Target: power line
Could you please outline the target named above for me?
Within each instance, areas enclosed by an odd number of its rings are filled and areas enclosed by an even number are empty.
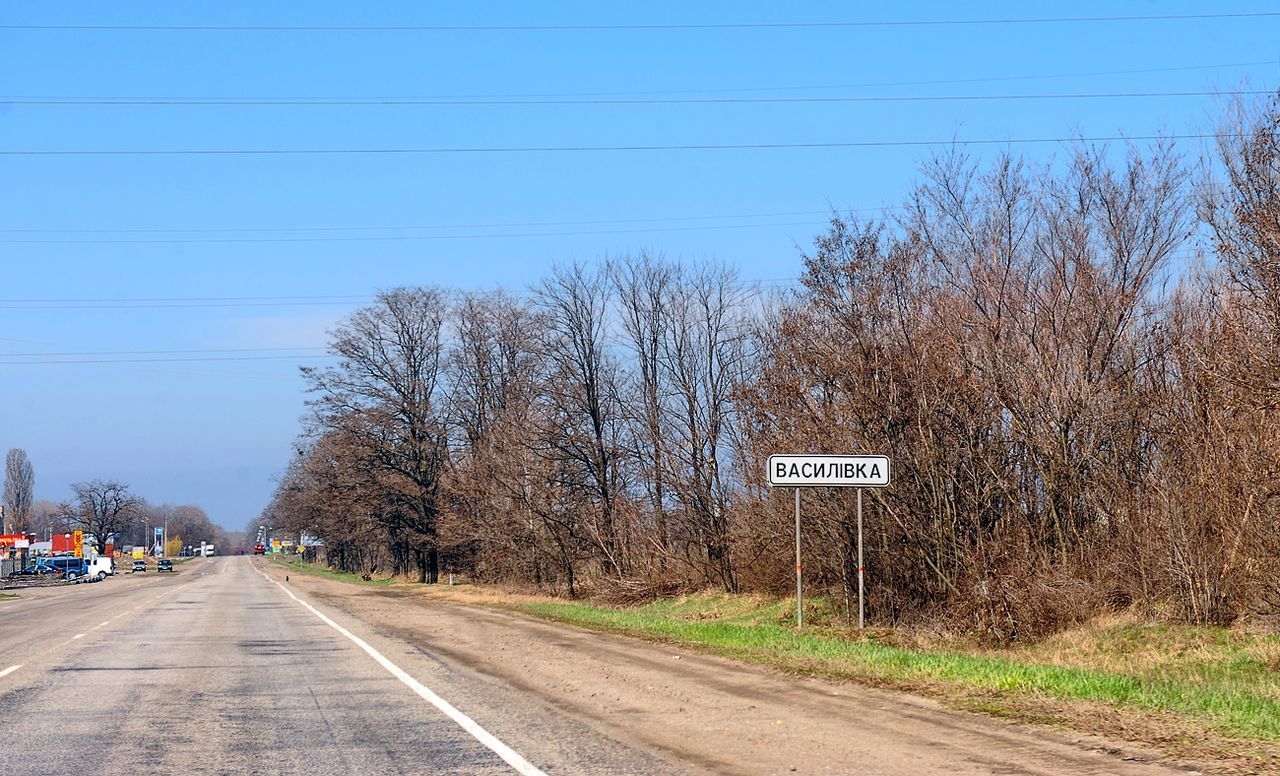
[[[201,307],[215,302],[222,306],[268,306],[276,304],[279,298],[301,301],[312,300],[330,300],[336,297],[321,295],[313,297],[258,297],[254,296],[232,297],[147,297],[123,298],[16,298],[0,299],[0,309],[97,309],[171,307]],[[734,282],[737,286],[774,285],[796,282],[796,278],[764,278],[760,279],[744,279]],[[372,295],[339,297],[347,301],[331,303],[338,304],[362,304],[374,302],[377,298]],[[461,296],[478,290],[450,288],[441,291],[450,296]],[[515,289],[503,289],[510,296],[531,296],[531,291]],[[27,341],[0,337],[0,341],[23,342]],[[121,351],[121,353],[145,353],[149,351]],[[53,345],[53,343],[40,342],[31,344]],[[235,352],[244,352],[251,349],[235,349]],[[292,351],[300,348],[285,348]]]
[[[654,223],[714,220],[729,220],[799,216],[828,215],[838,208],[823,210],[783,211],[760,213],[726,214],[604,219],[445,224],[334,226],[248,227],[137,227],[115,228],[68,228],[0,227],[0,233],[91,233],[95,234],[118,233],[261,233],[396,231],[458,229],[475,229]],[[894,211],[900,207],[839,209],[840,212]]]
[[[918,80],[807,85],[650,90],[576,92],[564,93],[453,94],[447,95],[369,98],[391,100],[466,100],[609,97],[676,94],[715,94],[728,93],[802,91],[961,84],[1096,77],[1219,69],[1278,64],[1275,59],[1240,62],[1166,67],[1081,72]],[[228,99],[235,101],[248,101],[253,98],[188,98],[166,97],[144,98],[80,98],[63,95],[27,95],[1,98],[0,102],[18,99],[41,100],[113,99],[173,100]],[[283,101],[296,98],[275,97],[262,99]],[[339,98],[333,100],[355,100],[359,98]]]
[[[629,229],[508,233],[435,235],[347,236],[260,237],[129,239],[0,239],[0,244],[95,244],[155,244],[159,245],[184,244],[352,242],[377,242],[440,241],[506,238],[524,238],[632,234],[664,232],[721,231],[725,230],[771,228],[794,226],[814,226],[814,221],[791,221],[779,223],[757,223],[671,227],[658,226],[641,229]]]
[[[309,351],[326,350],[325,346],[297,346],[290,347],[211,348],[182,349],[166,350],[124,350],[102,351],[64,351],[42,352],[18,352],[0,353],[0,358],[36,358],[101,356],[138,356],[173,355],[245,353]]]
[[[61,31],[178,31],[213,32],[492,32],[712,30],[883,28],[905,27],[1015,25],[1247,19],[1277,17],[1280,12],[1243,12],[1233,13],[1010,18],[955,19],[780,22],[583,24],[435,25],[365,25],[343,24],[334,25],[184,24],[2,24],[0,30]]]
[[[896,103],[1113,99],[1176,98],[1216,96],[1256,96],[1273,94],[1272,90],[1247,90],[1213,91],[1196,91],[1094,92],[985,95],[854,95],[783,97],[617,98],[354,98],[72,98],[0,97],[0,104],[35,106],[326,106],[592,106],[802,104]]]
[[[380,97],[367,99],[396,101],[409,100],[483,100],[506,99],[617,97],[677,94],[727,94],[749,92],[781,92],[965,84],[1081,78],[1221,69],[1238,67],[1273,66],[1278,63],[1275,59],[1241,62],[1131,69],[1040,74],[1027,74],[960,78],[809,85],[665,89],[655,90],[605,91],[557,93],[454,94],[430,96]],[[249,102],[254,98],[191,98],[169,97],[131,98],[87,98],[62,95],[25,95],[21,96],[0,97],[0,102],[18,100],[48,101],[107,100],[228,100],[235,102]],[[268,97],[259,99],[286,101],[305,98]],[[361,99],[350,97],[326,98],[339,101]]]
[[[22,300],[5,300],[0,305],[0,310],[79,310],[134,309],[213,308],[247,308],[260,307],[265,308],[307,306],[328,306],[358,304],[362,302],[357,298],[344,301],[251,301],[229,302],[185,302],[135,303],[124,300],[100,303],[27,303]],[[363,301],[372,301],[372,296]]]
[[[295,355],[291,356],[238,356],[204,357],[154,358],[95,359],[11,360],[0,360],[0,365],[16,366],[72,364],[76,365],[87,364],[134,364],[157,363],[213,362],[286,360],[291,361],[334,358],[334,356],[322,355]]]
[[[362,300],[371,298],[367,295],[349,295],[305,295],[283,296],[218,296],[196,297],[139,297],[127,298],[111,297],[89,298],[46,298],[8,299],[0,298],[0,303],[25,301],[34,302],[75,302],[79,303],[98,302],[108,303],[124,301],[133,302],[178,302],[201,301],[208,302],[231,301],[281,301],[285,302],[298,301],[333,300]],[[0,338],[0,341],[23,341]]]
[[[641,144],[633,145],[583,146],[529,146],[374,148],[259,149],[125,149],[0,150],[0,156],[62,156],[66,157],[103,156],[306,156],[333,155],[412,155],[616,152],[734,150],[825,149],[879,148],[894,147],[1056,144],[1067,142],[1141,141],[1215,138],[1215,134],[1168,134],[1164,135],[1125,135],[989,139],[911,140],[786,143]]]

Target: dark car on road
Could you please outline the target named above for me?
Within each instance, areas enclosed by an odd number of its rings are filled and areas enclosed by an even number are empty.
[[[145,560],[137,559],[132,562],[131,572],[144,572],[147,570],[147,566]]]
[[[157,566],[157,572],[165,571],[174,572],[173,560],[165,558],[158,561]]]

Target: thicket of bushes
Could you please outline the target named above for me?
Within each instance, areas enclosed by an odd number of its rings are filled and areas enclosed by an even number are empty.
[[[265,517],[272,524],[322,536],[330,563],[346,570],[380,569],[434,581],[440,570],[628,599],[702,586],[784,592],[792,585],[790,494],[765,487],[763,459],[775,452],[883,453],[895,461],[892,488],[866,493],[870,618],[884,624],[928,618],[999,640],[1028,640],[1107,608],[1153,605],[1195,622],[1220,623],[1280,608],[1277,401],[1280,387],[1280,109],[1274,101],[1256,110],[1238,108],[1220,132],[1216,159],[1197,171],[1173,143],[1118,149],[1074,147],[1067,159],[1041,169],[1011,155],[981,166],[957,152],[927,162],[916,190],[892,219],[862,222],[836,215],[809,255],[797,290],[768,294],[720,264],[682,265],[648,255],[558,268],[525,295],[397,288],[351,316],[332,333],[337,366],[307,371],[315,421]],[[852,492],[806,492],[805,554],[808,583],[849,602],[856,594]]]

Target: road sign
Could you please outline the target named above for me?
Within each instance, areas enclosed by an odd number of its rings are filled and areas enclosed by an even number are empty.
[[[30,545],[29,540],[25,538],[21,539],[14,540],[13,547],[16,549],[28,549]]]
[[[887,487],[890,483],[890,461],[887,456],[871,455],[773,455],[768,458],[768,482],[773,487]]]
[[[862,499],[862,487],[881,488],[890,485],[890,461],[887,456],[873,455],[787,455],[771,455],[767,461],[767,479],[770,487],[795,487],[795,547],[796,569],[797,627],[803,627],[801,541],[801,504],[800,489],[807,487],[856,487],[857,539],[857,561],[859,600],[859,629],[865,625]]]
[[[83,530],[75,530],[73,533],[73,552],[75,557],[79,558],[83,557]]]

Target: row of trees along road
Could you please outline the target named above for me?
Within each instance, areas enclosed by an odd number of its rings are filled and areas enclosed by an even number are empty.
[[[999,640],[1029,640],[1108,608],[1141,606],[1202,623],[1280,612],[1277,391],[1280,355],[1280,107],[1273,101],[1259,109],[1238,106],[1222,130],[1214,159],[1195,166],[1173,143],[1109,149],[1079,146],[1045,168],[1009,155],[983,166],[955,151],[923,164],[919,183],[892,219],[859,222],[836,214],[807,256],[799,288],[769,295],[714,261],[689,267],[650,254],[555,269],[526,295],[403,288],[384,293],[333,331],[334,367],[303,370],[312,392],[310,428],[263,521],[324,538],[329,562],[345,570],[383,570],[434,582],[441,570],[624,601],[708,585],[782,593],[789,586],[790,496],[764,487],[762,460],[775,451],[884,453],[894,458],[894,486],[868,494],[869,614],[882,624],[928,619]],[[805,575],[847,610],[856,582],[852,493],[816,490],[806,494]]]

